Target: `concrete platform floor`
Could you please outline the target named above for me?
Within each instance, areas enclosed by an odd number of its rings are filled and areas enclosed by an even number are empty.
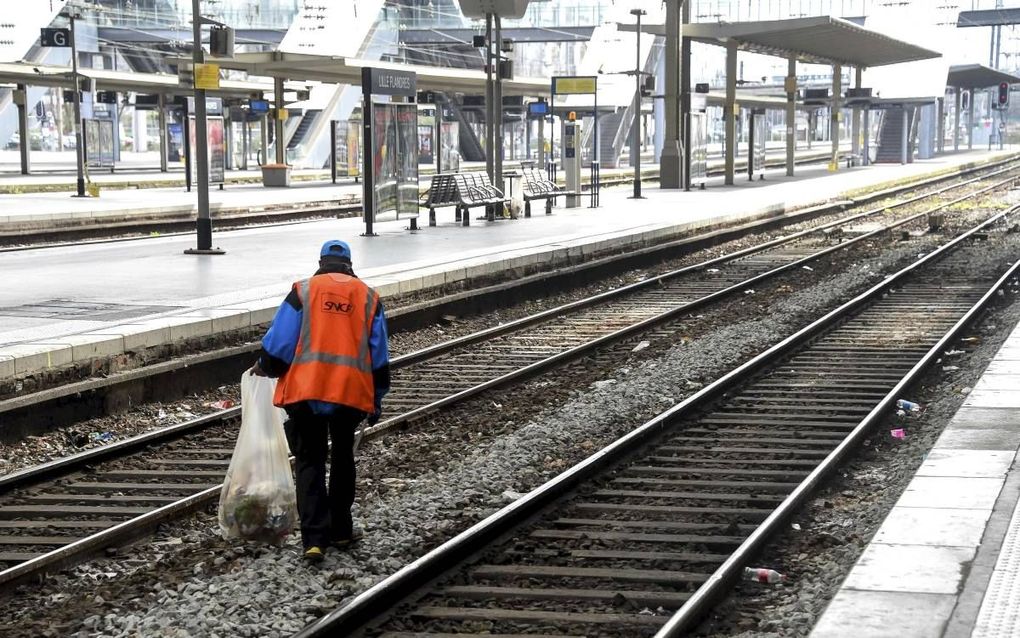
[[[647,200],[627,200],[628,188],[605,189],[601,208],[555,209],[555,215],[487,223],[474,220],[468,229],[452,224],[453,210],[441,210],[440,227],[409,233],[405,221],[376,224],[377,237],[362,237],[363,225],[359,219],[330,220],[215,233],[214,243],[228,252],[219,256],[184,256],[183,250],[194,246],[193,236],[177,236],[0,253],[0,268],[6,284],[0,288],[0,378],[22,376],[61,366],[185,339],[258,325],[269,321],[291,282],[309,275],[316,265],[318,247],[326,239],[341,238],[351,242],[355,269],[385,297],[456,282],[464,279],[537,264],[552,268],[584,255],[631,248],[684,235],[706,226],[779,214],[788,210],[833,200],[848,191],[931,174],[1003,156],[999,153],[977,152],[945,156],[908,165],[882,165],[829,172],[823,167],[800,167],[797,178],[786,178],[782,170],[768,172],[767,180],[691,192],[645,189]]]
[[[1020,445],[1020,325],[1005,342],[944,431],[813,629],[811,638],[843,638],[850,633],[861,638],[1001,638],[1020,635],[1020,470],[1014,465]]]

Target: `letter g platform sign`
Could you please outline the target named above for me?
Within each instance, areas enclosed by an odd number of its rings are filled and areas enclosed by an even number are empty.
[[[43,47],[71,47],[71,36],[70,29],[66,28],[41,28],[40,45]]]

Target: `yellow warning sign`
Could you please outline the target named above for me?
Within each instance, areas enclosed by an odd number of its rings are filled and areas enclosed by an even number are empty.
[[[220,89],[219,65],[213,64],[196,64],[194,68],[194,75],[195,87],[199,89]]]
[[[581,94],[591,94],[596,93],[597,81],[597,76],[573,76],[569,77],[552,77],[552,93],[558,95]]]

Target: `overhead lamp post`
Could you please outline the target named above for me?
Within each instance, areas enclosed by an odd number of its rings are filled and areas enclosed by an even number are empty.
[[[195,145],[194,154],[196,170],[197,194],[198,198],[196,227],[197,237],[197,247],[185,250],[185,254],[222,254],[226,251],[212,247],[212,232],[209,199],[208,129],[207,124],[206,90],[198,85],[199,65],[204,64],[204,52],[202,46],[202,26],[204,22],[200,9],[201,0],[192,0],[193,18],[193,57],[195,132]]]
[[[640,43],[641,37],[641,16],[646,15],[646,11],[642,9],[631,9],[630,14],[635,16],[637,21],[636,40],[636,64],[634,72],[635,80],[634,115],[632,151],[634,171],[632,199],[643,199],[641,192],[641,159],[640,155],[641,127],[642,68]]]
[[[74,8],[69,8],[66,15],[69,21],[69,34],[71,53],[72,79],[73,86],[72,95],[76,157],[76,197],[86,197],[84,170],[85,155],[84,157],[81,106],[81,89],[78,68],[77,48],[75,33],[75,21],[79,16]],[[26,139],[21,143],[29,143]],[[58,138],[58,145],[62,143]]]

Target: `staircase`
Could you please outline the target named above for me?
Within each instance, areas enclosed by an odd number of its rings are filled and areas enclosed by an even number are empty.
[[[482,162],[486,159],[484,150],[465,114],[455,100],[451,100],[445,93],[436,92],[437,106],[448,106],[453,113],[458,123],[459,145],[459,152],[463,161],[476,162]]]
[[[915,111],[914,107],[888,109],[884,111],[882,124],[880,130],[875,163],[902,163],[902,144],[904,135],[908,136],[907,161],[911,162],[913,158],[914,147]],[[903,114],[905,109],[907,113],[907,126],[904,130]]]
[[[292,150],[301,144],[318,115],[322,109],[307,109],[303,114],[300,122],[297,128],[287,144],[287,149]]]
[[[619,110],[613,113],[600,115],[598,136],[599,140],[599,163],[602,168],[619,168],[620,154],[615,144],[622,128],[625,115],[629,115],[629,111]]]

